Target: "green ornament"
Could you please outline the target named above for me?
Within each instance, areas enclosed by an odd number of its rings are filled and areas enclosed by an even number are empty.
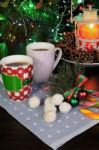
[[[4,43],[0,43],[0,59],[6,56],[7,56],[8,52],[8,48],[5,42]]]
[[[79,104],[79,100],[78,99],[72,98],[69,103],[73,106],[77,106]]]

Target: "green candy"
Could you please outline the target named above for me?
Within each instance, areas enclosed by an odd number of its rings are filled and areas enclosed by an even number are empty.
[[[79,104],[79,100],[78,99],[72,98],[69,103],[73,106],[77,106]]]

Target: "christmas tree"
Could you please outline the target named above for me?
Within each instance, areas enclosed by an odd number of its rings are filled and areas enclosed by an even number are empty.
[[[29,42],[42,41],[47,41],[51,42],[55,41],[56,42],[62,39],[63,38],[63,34],[65,30],[70,28],[70,24],[71,6],[71,1],[69,0],[22,0],[21,2],[18,0],[3,0],[1,1],[0,2],[0,43],[5,42],[4,45],[6,44],[9,48],[9,54],[22,53],[26,52],[25,51],[25,47]]]
[[[0,2],[0,43],[4,42],[8,45],[9,49],[9,54],[22,53],[26,52],[25,51],[25,47],[29,42],[42,41],[49,41],[51,31],[56,25],[58,21],[57,12],[57,8],[58,0],[49,1],[47,0],[46,1],[42,0],[39,1],[35,0],[22,0],[21,2],[18,0],[3,0],[1,1]]]
[[[16,54],[16,53],[20,54],[24,54],[26,45],[31,42],[44,41],[55,43],[60,41],[64,39],[64,37],[68,31],[70,32],[74,30],[74,26],[73,17],[78,14],[83,12],[83,8],[84,4],[86,5],[92,1],[90,0],[41,0],[0,0],[0,54],[0,58],[4,57],[5,55]],[[98,4],[96,0],[95,0],[95,4]]]

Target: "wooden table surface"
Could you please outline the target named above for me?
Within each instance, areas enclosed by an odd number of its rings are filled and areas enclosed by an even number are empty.
[[[0,106],[0,150],[50,150],[52,149],[45,144],[28,130],[24,127],[12,117],[2,108]],[[63,146],[58,149],[59,150],[99,150],[99,124],[96,125],[90,129],[79,135],[63,145]]]

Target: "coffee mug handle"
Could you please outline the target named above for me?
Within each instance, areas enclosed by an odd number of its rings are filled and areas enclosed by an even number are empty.
[[[54,63],[54,65],[53,70],[54,70],[62,56],[62,50],[61,49],[56,47],[54,50],[56,54],[56,51],[58,51],[57,57]]]

